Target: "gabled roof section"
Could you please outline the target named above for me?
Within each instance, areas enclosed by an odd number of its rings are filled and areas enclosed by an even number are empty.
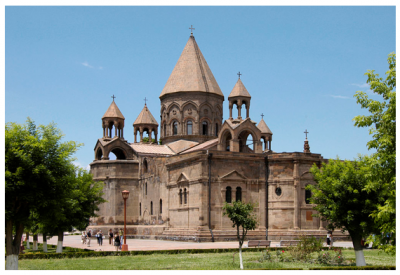
[[[221,179],[247,179],[246,177],[237,171],[236,170],[232,170],[232,171],[222,176]]]
[[[136,152],[140,154],[159,155],[175,155],[175,154],[169,147],[165,145],[147,144],[135,143],[131,143],[130,145],[133,149]]]
[[[251,98],[251,97],[249,93],[242,82],[240,78],[239,78],[237,82],[231,92],[228,98],[228,99],[234,97],[247,97]]]
[[[138,116],[133,125],[146,124],[151,124],[159,126],[156,120],[152,115],[150,111],[148,109],[146,103],[145,105],[141,112]]]
[[[218,144],[218,138],[217,138],[205,142],[193,147],[185,151],[180,152],[183,153],[187,153],[196,151],[205,150],[206,150],[215,146]]]
[[[121,112],[114,101],[113,101],[106,112],[103,116],[102,119],[107,117],[108,118],[118,118],[125,119]]]
[[[272,132],[266,124],[264,120],[262,118],[261,121],[258,123],[257,128],[260,129],[261,133],[264,134],[272,134],[270,135],[274,134]]]
[[[173,152],[178,153],[182,152],[183,151],[193,147],[199,144],[200,143],[192,141],[184,140],[182,139],[168,144],[165,146],[168,146]]]
[[[185,173],[183,171],[178,178],[177,181],[177,183],[184,182],[188,182],[189,180],[189,179]]]
[[[160,95],[160,98],[165,95],[180,92],[205,92],[222,96],[223,98],[223,94],[210,69],[195,40],[194,36],[191,35],[167,82]]]

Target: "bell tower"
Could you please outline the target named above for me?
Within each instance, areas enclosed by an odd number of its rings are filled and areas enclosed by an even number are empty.
[[[249,93],[242,82],[240,78],[241,73],[239,71],[238,75],[239,77],[237,82],[231,92],[228,98],[229,102],[229,120],[234,120],[232,116],[232,110],[234,105],[236,105],[238,110],[238,115],[237,120],[240,121],[242,120],[241,111],[242,105],[244,104],[246,108],[246,118],[249,118],[250,103],[251,97]]]
[[[123,135],[124,121],[125,119],[115,102],[114,99],[116,98],[113,94],[113,97],[112,95],[113,101],[106,112],[103,116],[102,118],[103,136],[103,140],[109,140],[116,137],[123,139]],[[113,133],[113,127],[114,129],[114,136]]]

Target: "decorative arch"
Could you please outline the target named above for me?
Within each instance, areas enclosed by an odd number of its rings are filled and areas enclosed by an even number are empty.
[[[211,117],[211,113],[214,108],[213,107],[210,103],[206,102],[204,102],[200,104],[199,108],[199,112],[202,112],[203,108],[206,106],[208,107],[210,112],[209,116]]]
[[[256,141],[258,141],[257,135],[252,131],[249,129],[243,129],[239,132],[238,136],[239,142],[239,152],[246,152],[247,148],[246,143],[249,135],[253,136],[252,137],[253,143],[252,142],[253,148],[253,152],[255,151],[255,147]]]
[[[173,102],[173,103],[169,105],[167,109],[167,113],[169,114],[171,110],[174,106],[178,108],[179,111],[182,112],[181,108],[179,104],[175,102]]]
[[[123,148],[119,147],[116,147],[112,148],[109,152],[107,157],[109,157],[109,153],[114,153],[114,156],[115,154],[117,160],[123,160],[127,159],[128,154],[127,153]]]
[[[183,104],[182,104],[181,108],[183,112],[184,111],[186,106],[190,105],[194,105],[193,106],[195,109],[197,113],[199,109],[199,106],[194,102],[190,100],[188,101]]]
[[[96,151],[95,158],[95,160],[101,160],[103,156],[103,151],[101,147],[98,147]]]
[[[224,151],[231,151],[230,145],[230,141],[233,137],[233,134],[231,130],[227,129],[225,129],[219,136],[219,143],[221,144]]]

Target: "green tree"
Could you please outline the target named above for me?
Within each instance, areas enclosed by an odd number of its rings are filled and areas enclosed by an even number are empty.
[[[306,188],[312,192],[311,203],[315,204],[314,209],[318,211],[318,215],[324,220],[327,220],[333,227],[348,231],[351,237],[356,257],[356,262],[357,266],[361,266],[365,265],[365,261],[361,241],[363,237],[367,236],[371,233],[375,233],[377,229],[374,221],[370,215],[376,208],[376,204],[381,202],[383,199],[373,192],[364,190],[367,184],[367,176],[370,172],[369,159],[359,158],[357,161],[351,161],[329,160],[329,164],[323,163],[320,169],[315,163],[311,169],[316,185],[308,185]]]
[[[94,213],[99,210],[98,205],[107,201],[103,197],[103,189],[102,182],[94,182],[92,176],[87,170],[75,166],[71,173],[64,178],[65,186],[65,194],[62,200],[59,200],[55,203],[46,207],[51,209],[40,217],[43,232],[58,236],[58,243],[56,252],[60,253],[62,252],[64,231],[72,231],[72,228],[76,228],[79,230],[84,230],[89,224],[89,218],[97,215]]]
[[[239,243],[240,268],[243,269],[242,248],[243,243],[247,234],[248,230],[255,230],[257,223],[257,219],[253,213],[254,205],[251,203],[244,203],[240,201],[235,201],[231,204],[225,203],[223,207],[224,212],[223,215],[227,215],[233,223],[232,227],[236,227],[237,231],[237,236]]]
[[[26,124],[22,125],[14,123],[7,123],[5,127],[5,212],[6,234],[6,269],[18,269],[18,256],[21,239],[26,221],[27,222],[32,211],[40,214],[39,209],[46,209],[45,205],[51,200],[55,200],[59,198],[59,194],[63,192],[63,177],[69,174],[72,160],[72,154],[75,153],[79,145],[72,141],[66,142],[61,141],[63,136],[60,130],[52,123],[46,126],[41,125],[37,127],[33,121],[28,118]]]
[[[390,242],[387,246],[386,241],[381,238],[378,242],[384,244],[380,246],[387,252],[395,253],[396,223],[395,207],[396,197],[396,90],[396,54],[390,53],[388,59],[389,69],[386,73],[386,79],[379,78],[379,75],[374,73],[374,70],[370,70],[364,75],[368,76],[367,83],[370,84],[370,89],[376,94],[382,96],[383,100],[379,101],[368,98],[367,94],[361,91],[357,91],[355,95],[357,102],[363,108],[368,110],[371,115],[363,116],[358,116],[353,119],[356,127],[369,127],[369,132],[373,139],[367,143],[368,149],[374,149],[377,151],[370,156],[371,168],[366,189],[368,191],[376,193],[380,196],[387,199],[378,205],[371,215],[380,228],[381,232],[390,233]],[[380,233],[378,236],[382,237]]]

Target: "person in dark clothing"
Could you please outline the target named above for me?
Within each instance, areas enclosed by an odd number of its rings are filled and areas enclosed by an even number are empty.
[[[103,235],[101,230],[100,229],[97,235],[98,241],[99,246],[102,246],[103,240]]]
[[[114,241],[114,245],[116,248],[116,250],[117,252],[120,246],[120,237],[118,232],[116,232]]]
[[[108,236],[109,234],[109,244],[112,245],[113,243],[113,239],[114,235],[112,229],[110,229],[109,232]]]
[[[91,231],[90,229],[87,233],[87,243],[88,247],[90,247],[91,235],[92,237],[91,232]]]

